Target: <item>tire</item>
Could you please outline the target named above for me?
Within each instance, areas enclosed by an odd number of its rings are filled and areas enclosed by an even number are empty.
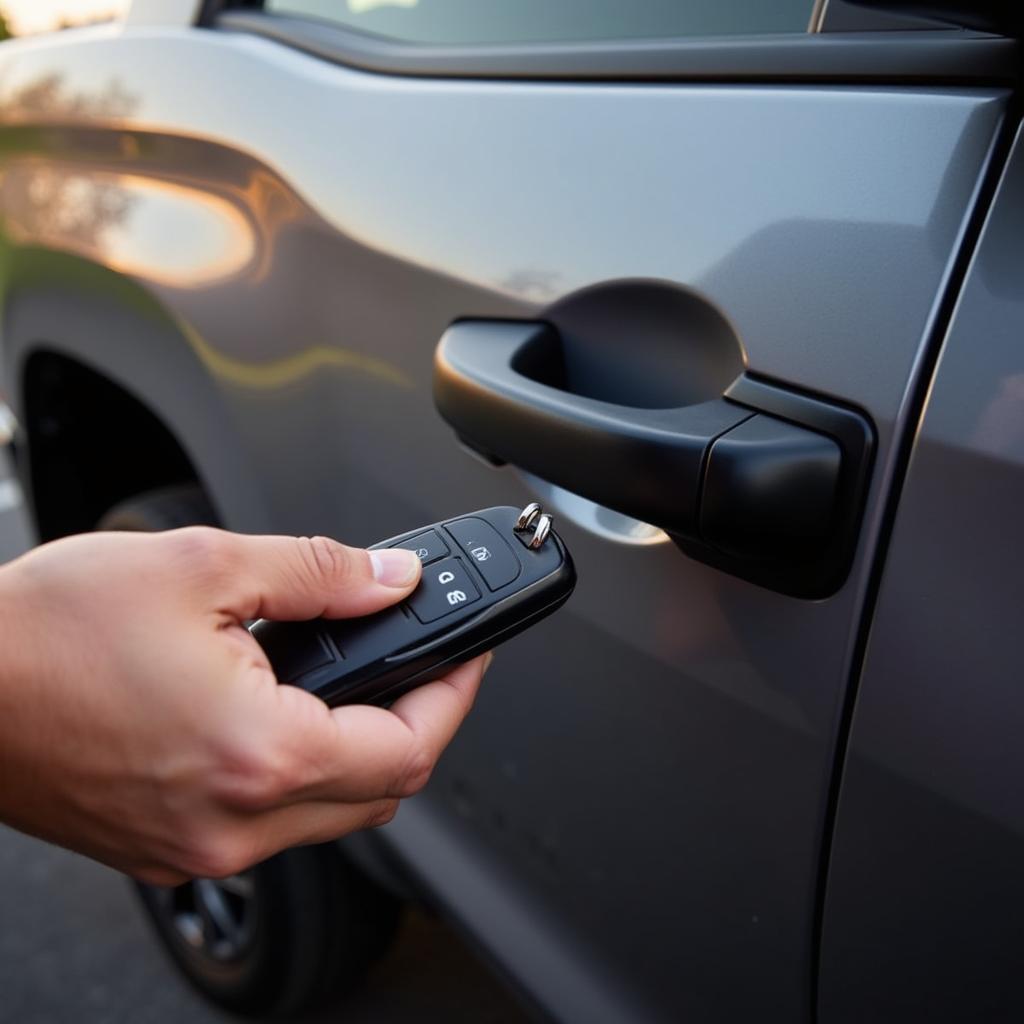
[[[333,843],[289,849],[239,875],[219,880],[199,879],[171,889],[134,882],[143,907],[159,939],[185,978],[209,1000],[232,1012],[246,1015],[288,1017],[326,1004],[352,988],[389,946],[398,926],[402,903],[351,864]],[[115,505],[100,520],[96,529],[152,532],[192,525],[219,525],[212,505],[197,484],[183,484],[148,492]]]
[[[254,1016],[288,1016],[321,1007],[350,991],[390,943],[399,919],[399,902],[358,872],[332,844],[290,849],[237,876],[217,881],[199,880],[172,889],[137,884],[141,899],[159,938],[182,973],[207,999],[232,1012]]]

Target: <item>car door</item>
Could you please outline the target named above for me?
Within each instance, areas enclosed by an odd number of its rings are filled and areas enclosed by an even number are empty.
[[[1016,138],[943,345],[905,480],[851,726],[829,874],[822,956],[822,1008],[825,1019],[856,1021],[898,1016],[903,1021],[1015,1020],[1024,1010],[1018,978],[1021,947],[1021,724],[1019,623],[1024,597],[1024,569],[1019,512],[1024,485],[1024,352],[1022,348],[1021,242],[1024,237],[1024,153]]]
[[[233,529],[326,533],[361,544],[478,507],[543,501],[579,568],[578,591],[564,611],[501,649],[473,714],[423,793],[375,838],[546,1012],[562,1020],[808,1019],[813,1006],[823,850],[834,812],[834,768],[845,730],[847,682],[858,669],[892,491],[926,386],[934,349],[1001,152],[1014,52],[1005,39],[931,25],[865,34],[805,33],[811,2],[623,5],[309,4],[280,2],[264,10],[207,5],[201,27],[147,25],[140,12],[117,38],[99,33],[60,47],[59,70],[68,92],[95,93],[112,77],[130,94],[115,112],[97,110],[89,133],[60,135],[61,159],[93,170],[109,160],[128,202],[113,231],[88,243],[104,262],[142,283],[183,339],[176,353],[131,348],[133,363]],[[548,422],[527,447],[500,409],[500,388],[480,389],[475,432],[450,409],[470,452],[436,411],[432,384],[438,339],[466,323],[547,329],[550,348],[514,409],[533,418],[538,394],[561,393],[572,414]],[[803,515],[803,486],[789,487],[792,443],[825,437],[841,480],[812,518],[823,546],[793,552],[762,519],[760,482],[783,480],[780,522]],[[56,64],[29,46],[8,61],[4,88],[10,97]],[[666,433],[697,439],[675,471],[658,446]],[[623,458],[614,438],[655,435],[655,452]],[[774,437],[763,473],[747,457],[765,438],[731,431],[763,427]],[[199,430],[195,411],[209,399],[219,411]],[[219,257],[196,262],[211,237]],[[174,231],[189,210],[199,228]],[[131,137],[106,151],[97,139]],[[152,243],[154,218],[168,244]],[[586,444],[571,423],[587,419]]]

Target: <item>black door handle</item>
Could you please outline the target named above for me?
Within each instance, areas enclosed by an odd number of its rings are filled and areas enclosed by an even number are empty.
[[[648,408],[616,404],[569,391],[557,331],[546,323],[466,320],[453,324],[441,339],[435,357],[434,393],[438,410],[467,444],[497,462],[508,462],[593,501],[666,530],[689,553],[733,573],[791,593],[818,596],[836,588],[846,573],[871,444],[871,429],[860,415],[741,375],[721,397],[673,408]]]
[[[533,374],[558,373],[541,355],[551,350],[552,327],[531,323],[464,321],[449,328],[438,347],[435,372],[435,397],[440,412],[469,444],[502,461],[509,462],[594,501],[674,533],[691,534],[697,530],[697,498],[704,455],[711,440],[750,417],[750,411],[718,399],[676,409],[653,409],[622,406],[572,393],[537,379]]]

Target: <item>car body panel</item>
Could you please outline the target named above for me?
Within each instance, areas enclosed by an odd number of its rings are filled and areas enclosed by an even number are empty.
[[[1024,850],[1021,621],[1024,597],[1021,513],[1024,496],[1024,148],[1018,135],[979,243],[940,357],[902,493],[856,704],[841,792],[826,906],[821,997],[824,1021],[894,1020],[913,1021],[1017,1020],[1024,1016],[1024,995],[1019,984],[1024,888],[1020,867]]]
[[[1,201],[7,234],[4,342],[11,381],[38,346],[71,350],[145,399],[181,438],[230,528],[333,535],[362,544],[476,507],[529,501],[542,490],[581,571],[578,590],[564,611],[501,650],[473,716],[447,753],[431,785],[381,838],[548,1012],[567,1020],[807,1018],[819,851],[840,715],[882,506],[928,338],[1001,122],[1006,95],[997,89],[755,85],[634,85],[428,80],[372,75],[330,65],[265,40],[209,31],[125,29],[8,46],[0,56],[6,120]],[[509,469],[498,472],[466,456],[433,410],[430,386],[433,346],[456,317],[537,317],[566,294],[599,282],[636,278],[668,281],[699,294],[733,325],[750,371],[863,409],[875,425],[878,454],[860,544],[848,582],[829,600],[787,598],[693,562],[661,535]],[[123,316],[124,299],[89,285],[62,332],[50,309],[79,261],[140,292],[134,319]],[[75,231],[81,206],[122,212],[88,236]],[[39,222],[32,195],[59,195],[73,213]],[[455,869],[454,849],[475,866],[473,880]]]

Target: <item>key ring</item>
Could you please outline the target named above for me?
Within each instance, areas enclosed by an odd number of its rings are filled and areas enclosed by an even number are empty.
[[[543,545],[551,531],[553,521],[553,517],[543,512],[541,505],[537,502],[531,502],[521,512],[514,526],[514,532],[526,532],[536,520],[533,534],[526,546],[531,550],[537,550]]]
[[[514,526],[515,532],[524,532],[529,528],[533,521],[542,511],[542,506],[537,502],[530,502],[520,513]]]
[[[549,515],[545,513],[539,516],[534,534],[527,546],[531,550],[537,550],[542,546],[550,533],[552,526],[553,518]]]

